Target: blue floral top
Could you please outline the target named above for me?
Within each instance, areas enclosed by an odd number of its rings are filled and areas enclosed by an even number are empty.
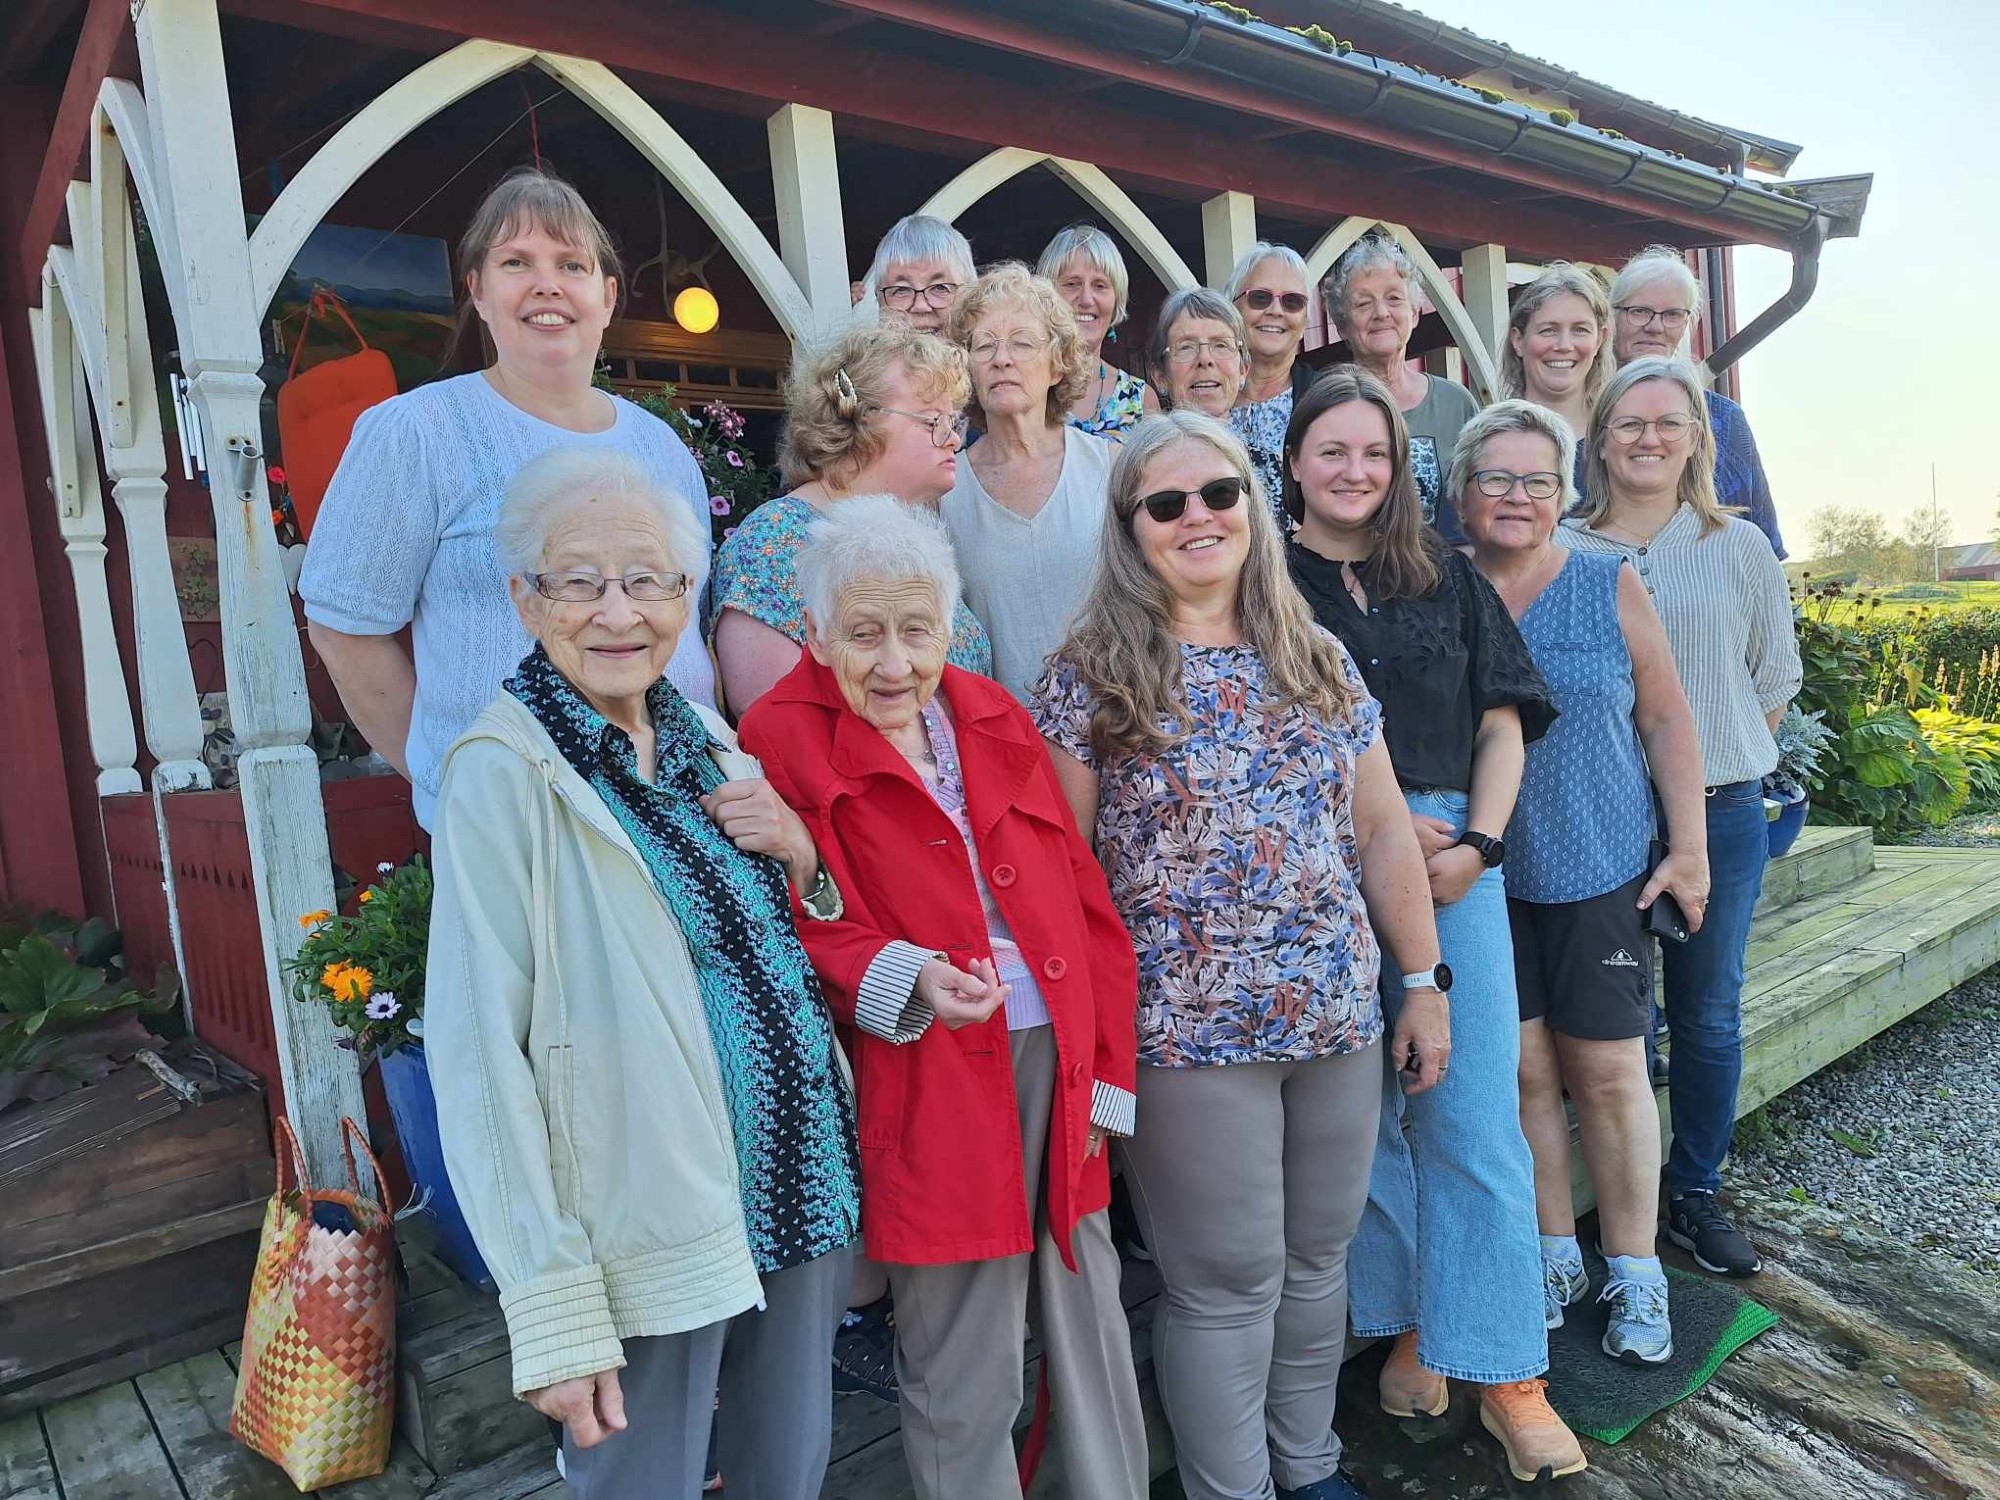
[[[1070,416],[1070,424],[1085,433],[1101,437],[1115,444],[1122,442],[1125,431],[1137,424],[1144,417],[1145,382],[1133,374],[1102,364],[1100,369],[1114,376],[1110,387],[1094,414],[1088,420]]]
[[[785,495],[759,505],[723,543],[716,556],[710,603],[710,629],[724,608],[734,608],[776,630],[803,646],[805,639],[804,608],[797,579],[796,559],[808,540],[808,528],[819,513],[814,504],[796,495]],[[955,604],[950,663],[987,677],[992,674],[992,648],[984,628],[961,599]]]
[[[1361,1050],[1380,1036],[1379,950],[1360,890],[1352,802],[1358,759],[1380,732],[1380,711],[1343,647],[1342,672],[1352,705],[1337,722],[1271,703],[1262,655],[1252,646],[1213,648],[1182,644],[1184,717],[1161,723],[1179,739],[1162,753],[1119,753],[1099,762],[1089,740],[1096,697],[1070,661],[1058,655],[1037,688],[1031,711],[1045,737],[1099,772],[1097,846],[1115,905],[1133,937],[1139,971],[1138,1058],[1143,1065],[1178,1067],[1307,1060]]]
[[[599,713],[564,679],[537,645],[504,688],[532,712],[568,763],[592,786],[630,837],[689,944],[734,1134],[747,1236],[760,1275],[800,1265],[849,1243],[859,1225],[859,1183],[852,1098],[834,1063],[831,1016],[793,925],[786,878],[776,861],[739,851],[697,802],[723,781],[706,727],[673,686],[662,679],[648,693],[658,755],[653,783],[640,779],[633,740]]]
[[[1294,398],[1292,389],[1288,386],[1262,402],[1239,404],[1228,412],[1227,425],[1246,444],[1258,483],[1280,526],[1281,534],[1290,530],[1290,524],[1283,511],[1281,483],[1285,435],[1292,416]]]

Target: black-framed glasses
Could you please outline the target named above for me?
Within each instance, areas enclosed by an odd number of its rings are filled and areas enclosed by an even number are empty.
[[[1649,327],[1657,321],[1665,332],[1678,333],[1686,328],[1692,316],[1690,310],[1683,308],[1662,309],[1638,304],[1621,304],[1614,309],[1630,325],[1637,327]]]
[[[1614,440],[1621,445],[1630,446],[1637,444],[1648,427],[1653,429],[1662,443],[1670,446],[1685,440],[1693,430],[1694,422],[1685,416],[1670,415],[1657,419],[1620,418],[1611,422],[1608,429]]]
[[[1134,509],[1143,508],[1155,523],[1171,524],[1183,518],[1190,500],[1198,498],[1207,510],[1218,513],[1235,507],[1243,497],[1245,483],[1241,477],[1233,475],[1208,482],[1195,491],[1160,491],[1143,497]]]
[[[1547,471],[1540,471],[1523,474],[1497,469],[1475,471],[1470,478],[1480,494],[1488,499],[1502,499],[1509,495],[1518,484],[1529,498],[1535,500],[1548,500],[1556,497],[1561,491],[1561,475]]]
[[[903,416],[927,428],[933,448],[944,449],[956,445],[962,448],[968,431],[968,420],[965,414],[921,413],[875,405],[872,410]]]
[[[540,595],[553,601],[568,603],[594,602],[603,599],[610,585],[617,584],[632,602],[664,602],[680,598],[687,592],[690,580],[685,573],[641,570],[618,577],[585,572],[525,574]]]
[[[939,281],[920,287],[906,283],[896,283],[879,289],[878,296],[885,305],[896,311],[910,311],[920,297],[931,309],[944,309],[959,290],[959,284],[946,281]]]
[[[1266,311],[1275,301],[1285,313],[1294,315],[1304,312],[1309,302],[1307,295],[1299,292],[1276,293],[1263,287],[1239,293],[1239,298],[1253,311]]]

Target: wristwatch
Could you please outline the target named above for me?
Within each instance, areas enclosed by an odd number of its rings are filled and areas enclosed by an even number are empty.
[[[1456,840],[1457,845],[1472,847],[1478,852],[1485,867],[1489,869],[1499,867],[1504,859],[1504,844],[1502,840],[1469,829]]]
[[[1454,980],[1451,969],[1444,962],[1438,962],[1432,968],[1414,973],[1407,973],[1402,976],[1402,985],[1405,991],[1427,988],[1434,988],[1442,993],[1450,993]]]
[[[801,894],[801,901],[809,917],[819,921],[836,921],[844,915],[844,901],[825,864],[821,861],[816,878],[810,889]]]

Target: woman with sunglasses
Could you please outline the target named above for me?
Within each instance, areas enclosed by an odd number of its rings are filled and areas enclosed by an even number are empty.
[[[1612,554],[1629,561],[1658,609],[1697,726],[1706,792],[1706,835],[1711,887],[1699,932],[1663,952],[1665,1006],[1673,1040],[1669,1090],[1674,1132],[1665,1170],[1669,1236],[1712,1272],[1746,1277],[1761,1268],[1756,1250],[1717,1203],[1721,1167],[1731,1142],[1741,1070],[1741,1000],[1746,945],[1769,851],[1760,781],[1778,762],[1773,730],[1803,680],[1787,584],[1781,565],[1754,524],[1721,508],[1716,495],[1715,438],[1707,421],[1701,379],[1687,362],[1647,357],[1621,366],[1597,404],[1586,441],[1587,497],[1563,537],[1572,550]]]
[[[992,267],[961,293],[949,312],[948,335],[970,355],[972,394],[983,436],[968,452],[940,508],[956,549],[966,600],[993,640],[993,676],[1024,702],[1047,657],[1062,639],[1091,585],[1113,445],[1070,426],[1070,409],[1089,382],[1094,365],[1070,307],[1051,284],[1016,261]]]
[[[1432,523],[1447,542],[1455,546],[1466,541],[1445,484],[1459,430],[1479,407],[1466,387],[1411,368],[1408,346],[1420,316],[1420,294],[1414,264],[1392,237],[1371,231],[1342,254],[1326,280],[1324,293],[1335,328],[1347,345],[1352,363],[1377,379],[1394,399],[1409,437],[1409,462],[1425,521]]]
[[[1321,376],[1296,408],[1286,439],[1286,509],[1298,528],[1287,551],[1291,573],[1319,623],[1341,639],[1382,708],[1384,735],[1426,869],[1442,955],[1458,981],[1450,999],[1454,1063],[1435,1089],[1415,1095],[1401,1082],[1412,1059],[1390,1053],[1367,1209],[1355,1240],[1352,1306],[1357,1335],[1396,1338],[1378,1385],[1383,1410],[1400,1417],[1444,1415],[1450,1376],[1478,1385],[1482,1423],[1502,1442],[1517,1478],[1573,1473],[1585,1467],[1578,1443],[1548,1405],[1540,1377],[1548,1363],[1531,1155],[1520,1124],[1517,1087],[1519,1020],[1502,866],[1503,842],[1523,773],[1524,741],[1537,739],[1555,716],[1545,684],[1495,590],[1423,521],[1402,415],[1391,392],[1373,376],[1349,365]],[[1386,998],[1392,1017],[1404,1001],[1392,984]]]
[[[1286,245],[1260,241],[1247,250],[1233,270],[1222,295],[1238,310],[1245,328],[1248,366],[1228,424],[1246,444],[1263,498],[1277,517],[1282,471],[1282,441],[1295,401],[1311,383],[1315,373],[1298,355],[1314,304],[1305,264],[1298,252]]]
[[[1365,1200],[1383,1076],[1379,971],[1406,1000],[1387,1051],[1415,1062],[1406,1087],[1427,1089],[1441,1077],[1453,1044],[1420,855],[1379,730],[1379,712],[1348,655],[1287,583],[1279,527],[1252,495],[1249,456],[1228,428],[1199,412],[1177,411],[1143,421],[1117,453],[1097,587],[1038,689],[1033,709],[1079,826],[1093,840],[1139,962],[1137,1130],[1124,1149],[1134,1205],[1166,1286],[1154,1327],[1157,1378],[1188,1500],[1353,1500],[1332,1421],[1345,1336],[1348,1247]]]
[[[715,649],[726,705],[737,718],[797,664],[805,642],[804,611],[795,564],[815,517],[852,496],[884,493],[933,510],[954,482],[965,426],[962,410],[969,390],[964,354],[958,347],[900,321],[851,327],[795,361],[786,386],[787,413],[779,458],[791,491],[756,508],[718,550],[711,603]],[[950,661],[966,670],[990,676],[993,656],[984,628],[962,602],[953,615]]]

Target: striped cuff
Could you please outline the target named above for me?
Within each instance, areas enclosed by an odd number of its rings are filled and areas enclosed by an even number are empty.
[[[1129,1138],[1135,1133],[1136,1113],[1136,1094],[1102,1080],[1095,1080],[1093,1087],[1091,1123],[1109,1134]]]
[[[916,1040],[924,1033],[934,1016],[930,1006],[914,993],[916,980],[923,967],[939,954],[900,940],[891,940],[876,956],[865,971],[855,998],[855,1024],[876,1037],[900,1045]]]

